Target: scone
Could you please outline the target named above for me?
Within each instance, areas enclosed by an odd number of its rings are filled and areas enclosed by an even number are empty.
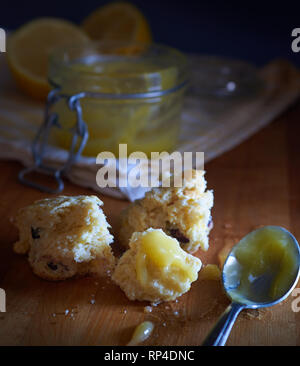
[[[154,188],[150,191],[146,193],[144,198],[135,201],[126,209],[121,214],[119,234],[119,241],[123,246],[128,247],[129,239],[134,232],[141,232],[149,228],[160,228],[167,234],[177,239],[185,251],[192,253],[196,252],[200,246],[203,250],[207,250],[209,245],[208,239],[208,235],[212,227],[211,212],[210,212],[213,205],[213,192],[206,189],[206,183],[203,170],[193,170],[183,182],[182,187],[166,187]]]
[[[109,227],[101,207],[103,202],[95,196],[59,196],[59,197],[40,200],[27,207],[20,209],[16,218],[16,225],[19,230],[19,241],[14,244],[14,252],[21,254],[28,254],[28,260],[35,274],[45,279],[52,280],[63,280],[74,276],[97,272],[98,274],[114,268],[115,260],[109,244],[114,240],[108,229]]]
[[[144,232],[133,234],[129,244],[129,248],[120,259],[113,274],[112,278],[116,284],[118,284],[130,300],[150,301],[154,303],[174,300],[190,289],[191,283],[197,279],[201,264],[200,260],[182,250],[177,240],[167,235],[160,229],[154,229],[150,228]]]

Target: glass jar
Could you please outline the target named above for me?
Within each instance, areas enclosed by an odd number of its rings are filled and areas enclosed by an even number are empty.
[[[56,89],[59,96],[51,108],[57,116],[60,127],[56,132],[54,138],[60,146],[68,149],[71,142],[71,136],[69,132],[76,122],[76,114],[70,108],[68,102],[72,95],[80,95],[80,104],[83,120],[88,128],[89,136],[82,155],[94,156],[103,151],[109,151],[118,156],[119,144],[127,144],[128,153],[139,151],[145,152],[149,157],[151,152],[171,151],[176,145],[180,127],[180,116],[184,92],[187,84],[186,61],[185,56],[180,52],[169,47],[155,44],[148,45],[138,44],[128,44],[112,42],[89,42],[76,45],[72,45],[56,50],[50,58],[49,71],[49,80],[52,86]]]

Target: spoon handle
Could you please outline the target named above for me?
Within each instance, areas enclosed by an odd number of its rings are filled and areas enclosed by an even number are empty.
[[[202,344],[202,346],[224,346],[236,319],[241,310],[244,308],[244,305],[234,302],[229,305],[221,316],[216,324],[211,331]]]

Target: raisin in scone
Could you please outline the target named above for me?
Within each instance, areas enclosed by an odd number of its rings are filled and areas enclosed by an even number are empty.
[[[109,244],[114,240],[109,231],[109,226],[101,207],[103,202],[95,196],[59,196],[59,197],[40,200],[27,207],[20,209],[16,218],[16,225],[19,230],[19,241],[14,244],[14,252],[21,254],[28,254],[28,260],[35,274],[45,279],[52,280],[63,280],[74,276],[96,273],[100,274],[114,268],[115,260]]]
[[[149,228],[160,228],[167,234],[177,239],[185,251],[192,253],[196,252],[200,247],[204,250],[208,250],[208,236],[212,227],[211,212],[210,212],[213,205],[213,192],[206,189],[206,181],[204,177],[205,172],[201,170],[192,170],[183,181],[182,187],[166,187],[154,188],[150,191],[146,193],[144,198],[135,201],[126,209],[121,214],[119,234],[119,241],[123,246],[128,247],[129,239],[134,232],[141,232]]]
[[[174,300],[190,289],[191,285],[198,277],[198,272],[201,267],[201,261],[196,257],[185,252],[180,246],[177,240],[167,235],[160,229],[154,229],[150,228],[143,233],[133,233],[129,244],[129,248],[120,259],[113,274],[112,278],[116,284],[118,284],[130,300],[150,301],[154,303]]]

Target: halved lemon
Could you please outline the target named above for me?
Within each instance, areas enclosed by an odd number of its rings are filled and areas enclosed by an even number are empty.
[[[50,88],[47,80],[48,66],[48,58],[53,48],[72,42],[86,42],[90,39],[81,28],[65,20],[54,18],[39,18],[26,24],[13,33],[8,39],[7,52],[8,63],[15,79],[20,88],[28,95],[36,99],[45,100]]]
[[[152,39],[150,28],[146,19],[142,13],[132,4],[125,2],[113,2],[115,3],[110,3],[99,8],[93,12],[83,20],[82,25],[83,28],[92,39],[99,40],[130,41],[135,42],[150,43]]]

